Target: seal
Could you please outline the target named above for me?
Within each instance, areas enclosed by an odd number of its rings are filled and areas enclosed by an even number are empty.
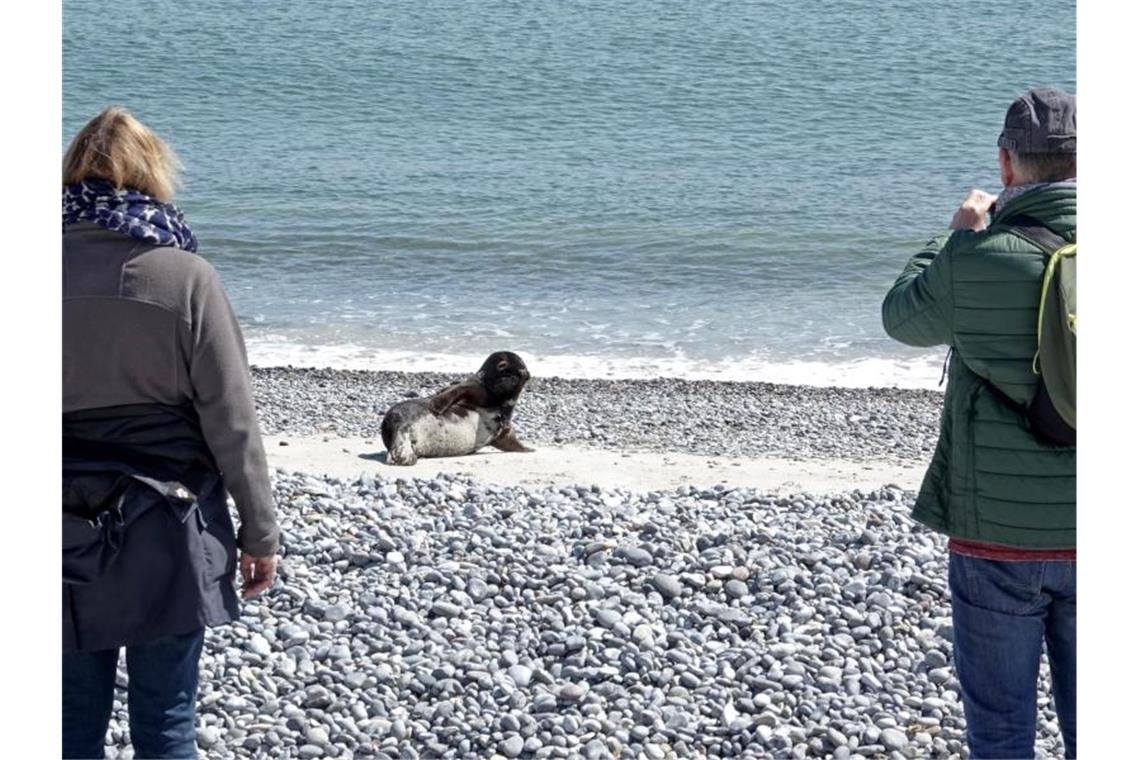
[[[533,450],[519,441],[510,422],[520,393],[529,378],[529,372],[520,356],[508,350],[491,354],[476,373],[428,398],[416,398],[397,403],[387,411],[381,425],[382,440],[389,454],[388,462],[398,465],[414,465],[419,458],[458,456],[472,453],[487,445],[508,452],[529,452]]]

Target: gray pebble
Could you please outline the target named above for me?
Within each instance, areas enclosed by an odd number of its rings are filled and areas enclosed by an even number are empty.
[[[888,751],[900,751],[906,747],[909,743],[907,736],[903,731],[893,728],[886,728],[881,733],[879,740]]]

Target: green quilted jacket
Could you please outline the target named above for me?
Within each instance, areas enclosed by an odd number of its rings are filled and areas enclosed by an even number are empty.
[[[937,237],[909,262],[882,304],[882,320],[888,335],[911,346],[952,346],[938,445],[920,489],[912,517],[948,536],[1025,548],[1071,548],[1076,546],[1076,448],[1042,444],[1029,432],[1020,414],[1006,406],[981,379],[985,378],[1019,403],[1029,403],[1038,381],[1031,367],[1036,348],[1036,318],[1046,257],[1039,248],[1012,232],[1004,221],[1023,214],[1039,220],[1072,242],[1076,239],[1076,183],[1058,183],[1031,189],[1009,201],[985,231],[957,231]]]

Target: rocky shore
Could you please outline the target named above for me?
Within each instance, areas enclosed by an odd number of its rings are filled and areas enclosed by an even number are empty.
[[[698,484],[645,493],[586,486],[504,487],[448,472],[415,479],[394,469],[391,474],[339,479],[314,473],[273,473],[285,544],[281,583],[244,607],[240,622],[208,631],[202,663],[198,742],[206,757],[359,758],[532,758],[813,757],[856,758],[966,757],[961,701],[953,674],[945,542],[909,520],[913,493],[889,487],[829,494],[777,495],[764,490]],[[927,457],[937,429],[938,394],[909,391],[870,391],[674,381],[574,381],[538,378],[522,397],[517,425],[534,441],[553,443],[560,438],[605,448],[825,458],[832,455],[903,462]],[[412,392],[428,394],[454,377],[276,369],[255,371],[256,392],[267,433],[374,436],[386,406]],[[1039,751],[1045,756],[1062,756],[1045,676],[1040,682]],[[125,701],[116,701],[108,756],[128,758]]]
[[[837,458],[860,461],[928,461],[936,442],[942,394],[930,391],[874,388],[856,389],[671,379],[623,380],[549,378],[538,376],[529,381],[516,410],[515,425],[523,438],[541,444],[570,444],[633,451],[683,452],[724,457],[775,455],[796,458]],[[462,375],[282,368],[255,368],[252,375],[264,432],[378,437],[381,420],[390,406],[406,397],[430,395],[461,379]]]

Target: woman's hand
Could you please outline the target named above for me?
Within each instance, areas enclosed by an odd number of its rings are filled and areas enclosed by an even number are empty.
[[[279,557],[275,555],[264,557],[255,557],[242,551],[239,561],[239,567],[242,580],[242,599],[248,599],[260,593],[271,586],[276,576]]]

